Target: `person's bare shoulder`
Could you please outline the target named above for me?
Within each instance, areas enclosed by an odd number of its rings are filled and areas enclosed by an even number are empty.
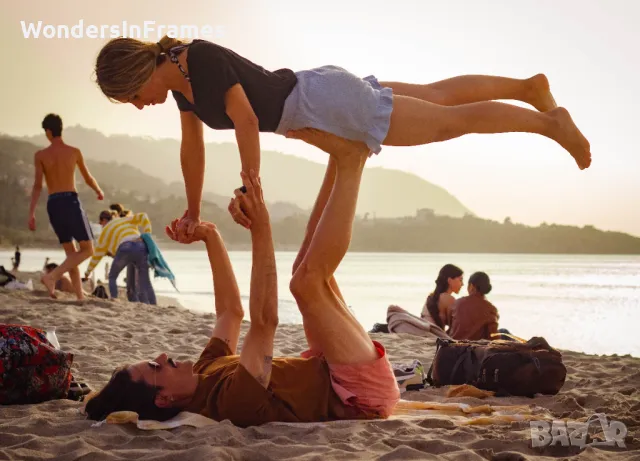
[[[73,146],[67,145],[65,145],[65,154],[73,163],[76,167],[78,163],[82,160],[83,160],[82,154],[79,148]]]
[[[455,301],[456,300],[451,294],[447,293],[441,293],[439,301],[446,307],[451,306]]]
[[[73,155],[76,156],[80,156],[81,154],[81,150],[75,146],[65,145],[66,149]]]

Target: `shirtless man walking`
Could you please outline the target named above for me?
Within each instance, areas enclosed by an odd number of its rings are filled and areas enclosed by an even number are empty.
[[[43,175],[46,182],[49,195],[47,205],[50,222],[67,256],[62,264],[50,272],[42,276],[41,280],[48,290],[51,297],[55,298],[55,285],[65,272],[69,273],[75,294],[79,300],[85,299],[78,266],[93,254],[93,233],[77,193],[75,181],[75,171],[77,166],[87,185],[96,192],[98,200],[104,200],[103,192],[86,167],[81,151],[64,143],[62,139],[62,120],[58,115],[50,114],[43,119],[42,126],[50,143],[49,147],[36,152],[34,159],[35,167],[35,178],[32,193],[28,225],[31,231],[36,231],[35,211],[42,189]],[[78,249],[73,240],[79,244]]]

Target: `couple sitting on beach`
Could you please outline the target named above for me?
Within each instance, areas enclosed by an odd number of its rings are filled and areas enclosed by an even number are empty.
[[[108,384],[86,404],[86,412],[91,419],[100,420],[117,411],[134,411],[143,419],[166,420],[183,411],[198,413],[216,420],[228,419],[237,426],[252,426],[274,421],[297,422],[325,421],[339,419],[367,419],[388,417],[401,396],[393,371],[382,345],[370,339],[367,333],[347,308],[334,275],[349,246],[362,173],[369,151],[365,145],[313,130],[303,130],[305,139],[324,150],[332,153],[320,193],[309,222],[307,234],[294,265],[290,288],[299,306],[309,348],[301,357],[273,357],[274,337],[278,323],[278,299],[275,255],[268,212],[264,202],[260,180],[252,171],[249,176],[242,174],[244,189],[237,189],[228,209],[236,222],[248,222],[252,239],[253,260],[249,306],[251,322],[239,356],[236,350],[244,314],[238,287],[224,243],[214,224],[200,223],[190,238],[181,232],[176,219],[166,231],[172,239],[185,243],[204,241],[212,270],[215,297],[216,321],[212,336],[197,362],[176,362],[166,354],[161,354],[154,359],[124,366],[116,370]]]
[[[456,300],[451,293],[459,293],[464,284],[462,269],[452,264],[446,264],[439,272],[435,289],[427,298],[421,313],[421,318],[437,326],[447,333],[452,338],[458,340],[472,340],[495,339],[497,334],[510,334],[506,329],[498,329],[499,314],[496,308],[486,297],[491,291],[492,287],[489,276],[484,272],[476,272],[470,276],[467,287],[468,295]],[[504,340],[509,337],[500,335]]]

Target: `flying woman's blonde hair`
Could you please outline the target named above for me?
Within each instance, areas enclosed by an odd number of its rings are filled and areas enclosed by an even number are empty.
[[[118,38],[110,40],[101,50],[96,61],[95,71],[97,83],[103,93],[113,102],[118,102],[133,97],[150,79],[154,71],[166,58],[166,52],[173,47],[186,43],[175,38],[165,36],[157,43],[141,41],[131,38]]]

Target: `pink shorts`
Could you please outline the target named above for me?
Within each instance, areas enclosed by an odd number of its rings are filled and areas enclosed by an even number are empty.
[[[389,417],[400,398],[400,391],[391,365],[386,355],[386,351],[383,345],[376,341],[372,341],[380,358],[372,362],[361,364],[328,364],[333,388],[337,394],[346,405],[353,406],[366,412],[372,412],[383,418]],[[301,354],[306,359],[314,356],[322,357],[322,353],[311,351],[306,351]]]

